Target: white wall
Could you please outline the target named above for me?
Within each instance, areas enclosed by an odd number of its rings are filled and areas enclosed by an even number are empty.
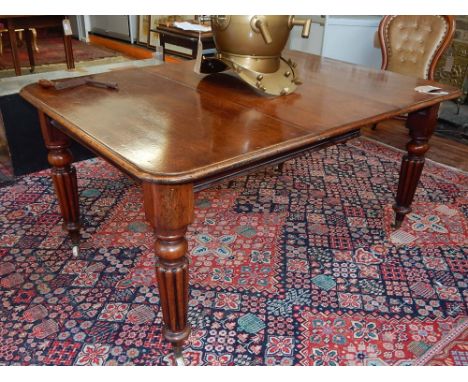
[[[381,17],[379,16],[332,16],[327,19],[326,28],[322,52],[323,56],[374,68],[380,68],[381,64],[381,52],[380,48],[375,46],[375,37]]]
[[[290,33],[289,48],[293,50],[297,50],[309,53],[320,55],[322,51],[324,32],[325,17],[309,15],[305,16],[297,16],[300,18],[311,18],[312,20],[311,30],[309,38],[301,38],[302,27],[294,27]]]
[[[313,22],[311,33],[309,39],[302,39],[300,36],[300,28],[294,28],[290,36],[289,48],[315,54],[320,54],[326,57],[374,68],[380,68],[381,62],[381,53],[380,48],[375,46],[375,38],[381,16],[327,16],[321,19],[319,16],[303,16],[306,17],[312,17]],[[325,25],[318,24],[320,22]]]

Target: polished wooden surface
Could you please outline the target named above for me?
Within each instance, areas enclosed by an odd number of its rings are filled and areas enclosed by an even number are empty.
[[[294,57],[304,84],[298,87],[298,91],[286,97],[271,98],[260,95],[232,75],[224,74],[202,77],[192,71],[193,62],[111,72],[95,76],[97,80],[118,82],[121,91],[117,92],[85,86],[67,90],[44,89],[37,85],[29,85],[20,92],[22,96],[64,126],[68,133],[98,153],[107,157],[135,177],[157,183],[174,183],[193,182],[208,176],[283,152],[288,152],[393,116],[436,104],[443,100],[457,98],[460,90],[440,84],[450,94],[442,96],[421,94],[414,91],[414,87],[431,82],[403,76],[393,73],[368,69],[315,56],[295,53]]]

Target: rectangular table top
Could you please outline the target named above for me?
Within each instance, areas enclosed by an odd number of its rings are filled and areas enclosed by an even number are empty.
[[[105,73],[94,76],[96,80],[117,82],[121,90],[115,91],[86,86],[63,90],[45,89],[36,84],[25,86],[20,94],[28,101],[62,125],[66,133],[137,178],[156,183],[178,183],[193,182],[283,153],[292,152],[321,141],[397,115],[421,109],[458,96],[461,91],[452,87],[384,71],[375,70],[307,54],[288,52],[285,57],[293,57],[303,84],[292,94],[275,98],[261,95],[232,75],[226,73],[205,76],[193,72],[193,61]],[[437,85],[447,91],[448,95],[434,95],[418,93],[413,88],[427,84]]]

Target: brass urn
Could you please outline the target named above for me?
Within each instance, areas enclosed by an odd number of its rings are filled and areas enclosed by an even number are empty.
[[[303,26],[302,37],[307,38],[310,32],[311,19],[298,19],[294,16],[282,15],[225,15],[223,16],[212,16],[211,21],[213,36],[217,51],[216,58],[222,62],[243,80],[261,92],[272,95],[285,95],[294,91],[299,82],[294,63],[290,60],[286,60],[281,54],[288,40],[291,29],[296,25]],[[211,71],[219,71],[220,65],[211,65],[212,68],[218,68]],[[208,68],[201,72],[210,72]],[[211,66],[205,64],[205,68]]]

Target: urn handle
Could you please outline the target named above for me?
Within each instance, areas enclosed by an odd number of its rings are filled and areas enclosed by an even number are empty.
[[[294,26],[303,26],[303,27],[301,35],[303,38],[308,38],[310,34],[311,24],[311,19],[296,19],[295,16],[290,16],[288,23],[288,25],[290,29]]]
[[[265,20],[264,16],[253,16],[251,20],[251,26],[253,31],[261,34],[266,44],[271,44],[273,40],[269,30],[267,21]]]

